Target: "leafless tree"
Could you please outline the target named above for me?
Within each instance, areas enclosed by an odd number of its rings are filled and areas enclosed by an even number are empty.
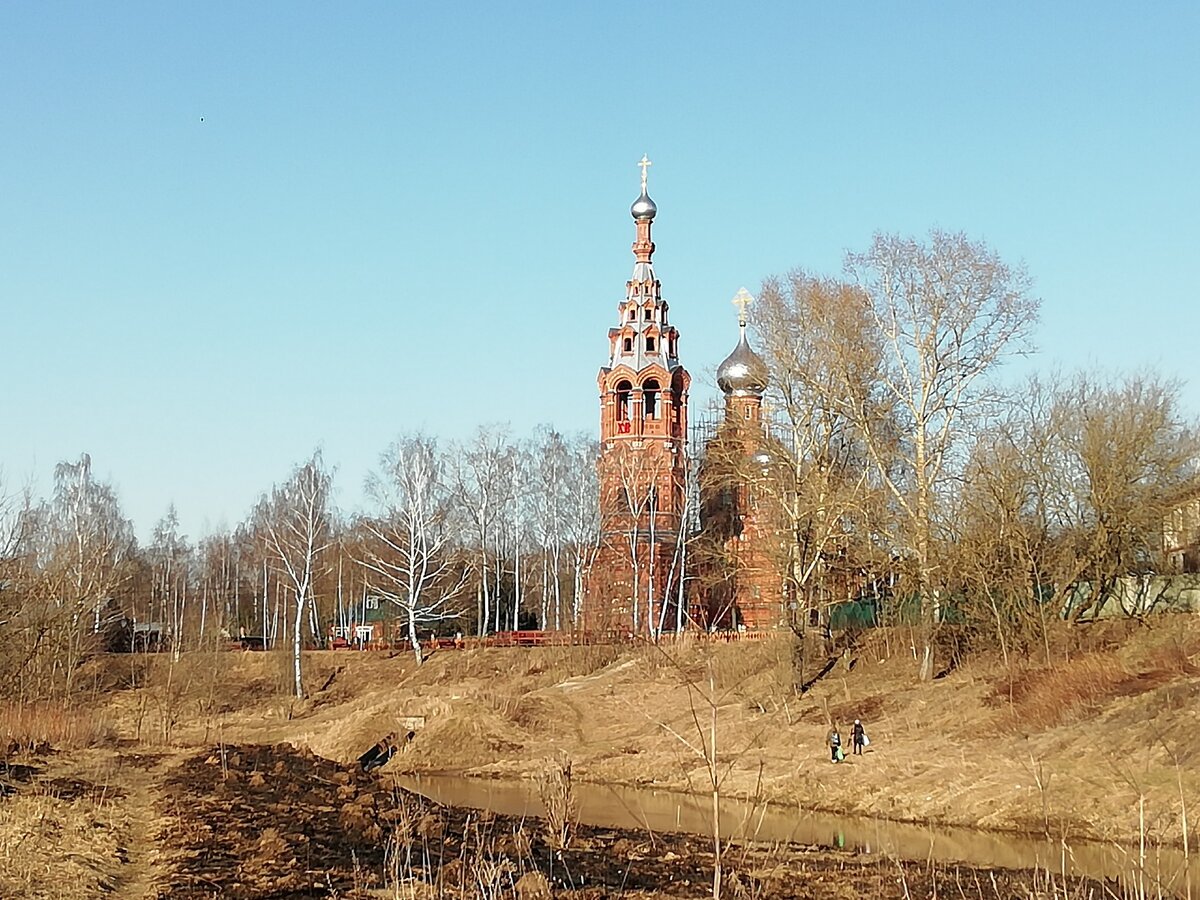
[[[295,615],[292,639],[292,655],[295,697],[303,698],[302,655],[306,605],[310,600],[314,581],[324,565],[323,553],[331,542],[332,513],[330,507],[331,474],[325,467],[320,450],[296,468],[286,482],[277,486],[259,502],[255,517],[263,532],[267,551],[283,572],[295,598]]]
[[[242,602],[252,596],[252,592],[243,581],[245,560],[243,556],[245,548],[239,543],[235,535],[227,531],[219,531],[205,537],[198,545],[198,576],[200,580],[201,612],[197,638],[199,644],[203,644],[206,637],[214,634],[221,638],[232,638],[244,624]]]
[[[26,667],[38,650],[43,632],[40,626],[38,611],[31,602],[33,573],[25,556],[28,549],[25,531],[32,523],[28,491],[24,497],[8,491],[0,471],[0,685],[0,691],[21,696]]]
[[[560,628],[563,605],[561,573],[567,528],[566,518],[571,506],[569,483],[570,453],[562,434],[543,426],[535,435],[532,449],[535,457],[533,463],[534,476],[531,481],[532,521],[535,537],[540,546],[541,583],[540,623],[548,629],[552,615],[555,629]]]
[[[1051,660],[1046,621],[1065,615],[1083,617],[1109,598],[1120,579],[1159,571],[1162,521],[1181,485],[1186,484],[1198,450],[1196,427],[1180,414],[1177,383],[1147,373],[1113,379],[1083,373],[1046,382],[1033,377],[1002,417],[978,435],[964,473],[963,488],[949,522],[947,554],[954,554],[955,590],[969,619],[990,615],[1002,652],[1028,653],[1031,635],[1040,635],[1047,663]]]
[[[896,429],[888,400],[878,389],[882,346],[861,291],[851,285],[794,271],[784,278],[767,279],[753,310],[753,320],[772,379],[767,401],[777,414],[768,418],[777,427],[761,447],[762,470],[753,472],[760,491],[773,496],[769,507],[782,517],[781,532],[791,538],[783,545],[794,601],[793,627],[802,629],[811,611],[825,612],[829,602],[847,599],[846,591],[831,590],[831,580],[847,581],[848,572],[870,570],[881,537],[888,529],[886,505],[880,495],[881,478],[874,474],[859,425],[847,407],[870,411],[879,460],[894,458]]]
[[[454,482],[459,504],[468,515],[474,532],[476,565],[478,580],[477,626],[480,636],[486,633],[492,608],[493,596],[499,583],[498,572],[493,571],[494,583],[489,581],[489,554],[496,559],[500,516],[508,499],[513,452],[507,428],[493,425],[479,427],[470,443],[458,449],[454,456]]]
[[[368,480],[368,491],[380,509],[377,516],[359,521],[372,540],[362,542],[358,562],[366,572],[370,591],[397,607],[405,620],[407,638],[419,664],[423,659],[418,629],[426,624],[458,618],[462,611],[455,602],[467,584],[467,569],[453,544],[453,489],[445,477],[445,463],[433,438],[417,434],[397,440],[381,457],[380,468]]]
[[[178,514],[172,503],[163,518],[157,523],[152,533],[151,541],[145,552],[151,567],[152,576],[150,617],[166,625],[174,657],[178,659],[185,643],[184,626],[190,577],[192,547],[180,532]]]
[[[512,445],[509,464],[505,472],[504,504],[499,520],[497,554],[496,613],[495,628],[502,631],[505,620],[513,631],[519,629],[521,611],[524,607],[529,578],[529,563],[534,554],[531,547],[538,490],[536,483],[536,463],[530,441],[521,440]],[[507,620],[502,614],[503,584],[506,576],[511,576],[511,606]]]
[[[27,585],[29,602],[43,609],[38,646],[47,650],[51,658],[50,683],[61,677],[63,689],[69,693],[80,661],[104,642],[104,631],[119,615],[116,592],[128,576],[136,545],[131,524],[124,516],[112,486],[93,477],[90,457],[84,453],[77,462],[62,462],[55,467],[53,496],[49,501],[26,509],[21,533],[25,542],[23,556],[29,578]]]
[[[941,494],[953,481],[956,449],[972,418],[982,414],[997,395],[987,378],[1007,356],[1024,351],[1040,305],[1032,295],[1029,280],[1023,269],[1007,265],[985,244],[968,240],[964,235],[932,231],[928,243],[891,235],[877,235],[868,251],[847,256],[847,272],[862,295],[881,349],[879,381],[893,414],[882,428],[872,397],[848,393],[843,413],[856,425],[866,451],[906,525],[899,533],[913,562],[927,635],[920,669],[922,680],[933,674],[933,632],[940,618],[937,561],[933,556],[934,532]],[[899,421],[902,440],[896,442],[890,422]]]
[[[1052,546],[1046,491],[1060,489],[1046,467],[1053,465],[1047,439],[1050,435],[1040,386],[1032,382],[1024,404],[1012,404],[998,420],[978,432],[970,449],[959,492],[950,501],[951,507],[945,520],[942,556],[951,575],[946,581],[948,589],[959,598],[960,612],[969,626],[989,625],[1007,664],[1013,654],[1029,655],[1038,639],[1049,658],[1048,620],[1054,618],[1053,603],[1043,602],[1043,582],[1048,552]]]
[[[597,553],[600,528],[599,487],[597,472],[598,444],[589,436],[578,436],[568,444],[568,462],[565,481],[568,507],[565,523],[566,538],[569,549],[572,580],[572,596],[571,611],[572,627],[580,627],[584,592],[584,574],[591,565]]]
[[[1083,373],[1061,383],[1047,412],[1048,448],[1044,463],[1049,475],[1043,488],[1048,526],[1055,538],[1046,566],[1052,582],[1066,589],[1078,582],[1086,582],[1086,600],[1075,605],[1072,615],[1079,617],[1109,592],[1119,577],[1151,573],[1160,569],[1161,531],[1172,498],[1191,477],[1191,467],[1200,451],[1195,423],[1186,421],[1179,408],[1179,383],[1151,374],[1137,374],[1115,379]]]

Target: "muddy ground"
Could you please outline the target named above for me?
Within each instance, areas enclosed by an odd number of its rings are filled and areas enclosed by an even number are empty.
[[[462,898],[693,898],[711,895],[713,854],[709,840],[683,835],[578,827],[565,850],[552,847],[544,823],[442,806],[389,784],[386,778],[285,744],[215,746],[195,753],[93,752],[81,762],[54,753],[27,754],[0,767],[5,805],[32,792],[66,805],[76,817],[83,802],[107,814],[92,817],[113,837],[73,882],[0,882],[2,896],[167,898],[171,900],[413,897]],[[725,853],[724,896],[742,898],[936,897],[1027,898],[1038,895],[1039,873],[962,867],[937,867],[797,846],[732,846]],[[1098,883],[1064,885],[1073,897],[1113,897]],[[39,847],[37,852],[67,858],[80,852],[66,845]]]

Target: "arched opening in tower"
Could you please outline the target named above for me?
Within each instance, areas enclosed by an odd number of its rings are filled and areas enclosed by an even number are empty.
[[[632,391],[632,385],[628,380],[623,380],[616,385],[616,413],[618,422],[625,422],[629,421],[630,415],[630,399]]]
[[[657,379],[649,379],[643,385],[643,406],[646,419],[658,419],[658,401],[661,388]]]

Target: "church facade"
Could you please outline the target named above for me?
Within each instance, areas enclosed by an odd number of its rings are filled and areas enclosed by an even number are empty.
[[[600,530],[597,552],[587,572],[582,625],[590,634],[647,637],[689,628],[773,628],[783,620],[783,592],[776,555],[769,551],[779,543],[759,493],[752,488],[754,470],[760,471],[767,445],[762,419],[762,395],[767,386],[767,368],[747,343],[745,308],[750,296],[740,291],[740,338],[736,348],[718,369],[718,382],[725,396],[724,422],[702,448],[705,463],[695,467],[688,451],[688,394],[692,378],[680,361],[679,332],[672,326],[653,263],[652,227],[658,209],[647,192],[647,158],[642,159],[641,193],[630,209],[635,226],[633,271],[608,336],[608,359],[597,375],[600,406],[599,490]]]

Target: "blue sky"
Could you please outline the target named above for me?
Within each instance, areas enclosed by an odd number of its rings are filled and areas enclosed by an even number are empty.
[[[701,405],[712,394],[712,370],[736,340],[733,292],[796,266],[836,274],[846,249],[864,249],[874,231],[962,230],[1030,269],[1044,304],[1034,367],[1154,368],[1187,380],[1185,406],[1200,413],[1195,356],[1200,324],[1196,267],[1200,237],[1200,5],[1111,3],[737,4],[614,3],[477,4],[11,3],[0,7],[0,381],[0,463],[9,489],[31,479],[44,492],[55,462],[90,451],[97,472],[114,483],[143,537],[173,500],[191,537],[241,521],[259,494],[319,445],[336,466],[341,506],[356,508],[364,476],[388,441],[410,428],[463,437],[479,422],[510,421],[516,434],[547,421],[566,431],[596,430],[596,376],[630,269],[638,158],[649,153],[659,273]]]

